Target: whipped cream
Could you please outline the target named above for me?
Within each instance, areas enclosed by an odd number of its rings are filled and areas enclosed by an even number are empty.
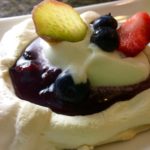
[[[29,19],[14,27],[6,33],[1,42],[0,49],[1,49],[0,54],[0,124],[3,126],[0,126],[0,147],[4,150],[46,150],[71,149],[85,149],[90,150],[95,146],[115,141],[130,139],[140,132],[150,128],[150,99],[149,101],[150,93],[150,88],[140,93],[128,101],[120,102],[113,105],[104,111],[95,114],[84,116],[68,116],[57,114],[46,108],[22,100],[16,97],[14,93],[8,71],[10,67],[17,59],[24,49],[33,39],[37,37],[35,33],[34,26],[31,19]],[[143,52],[139,54],[135,60],[132,58],[123,58],[116,52],[110,54],[98,49],[95,45],[88,45],[88,49],[84,48],[81,42],[83,49],[79,49],[78,44],[75,50],[74,57],[66,52],[72,59],[66,58],[69,64],[78,63],[72,58],[79,56],[79,62],[83,62],[82,66],[87,69],[87,73],[82,81],[90,77],[89,72],[91,72],[87,66],[91,65],[94,67],[96,62],[92,61],[99,61],[99,58],[102,59],[106,58],[108,61],[103,60],[103,62],[110,65],[113,59],[115,61],[114,65],[119,65],[127,68],[128,65],[132,73],[133,67],[137,71],[138,75],[145,74],[140,72],[141,67],[148,68],[143,70],[149,70],[147,63],[147,56],[149,59],[149,46]],[[64,70],[72,67],[67,66],[67,63],[60,59],[65,65],[58,63]],[[45,48],[53,52],[48,44],[45,44]],[[85,53],[85,57],[76,53],[77,51]],[[15,44],[8,45],[8,42],[14,40]],[[55,58],[50,58],[50,60],[57,64]],[[139,82],[149,75],[148,73],[147,76],[142,77],[137,81]],[[65,56],[58,54],[59,58],[65,57]],[[98,59],[94,60],[97,54]],[[66,43],[61,43],[63,47]],[[84,63],[85,58],[89,58]],[[79,64],[74,67],[81,66]],[[117,63],[122,63],[121,65]],[[6,127],[4,131],[4,127]],[[91,80],[92,82],[92,75]]]
[[[63,70],[69,70],[77,83],[84,82],[85,82],[88,78],[92,86],[113,86],[130,85],[141,82],[149,77],[150,69],[150,67],[148,59],[146,55],[142,52],[138,55],[135,57],[122,57],[122,56],[117,50],[113,52],[106,52],[102,50],[97,46],[96,45],[89,42],[89,38],[90,34],[88,34],[86,38],[82,41],[77,43],[64,42],[56,43],[49,45],[49,47],[42,49],[45,51],[46,55],[52,64],[61,68],[63,68]],[[148,49],[150,49],[149,46]]]
[[[150,65],[147,56],[142,52],[136,56],[134,57],[125,57],[116,50],[113,52],[107,52],[101,49],[96,45],[92,43],[90,43],[90,37],[92,33],[92,29],[90,27],[90,23],[92,20],[92,18],[97,18],[98,14],[90,12],[82,15],[83,20],[84,20],[89,28],[89,31],[85,39],[79,42],[74,43],[70,42],[65,42],[67,41],[57,43],[53,43],[47,44],[44,40],[41,44],[43,45],[43,52],[44,50],[46,56],[52,64],[61,68],[65,71],[69,71],[72,75],[76,83],[84,82],[88,79],[89,80],[91,85],[94,86],[123,86],[135,84],[140,82],[143,81],[149,77],[150,71]],[[146,48],[150,50],[150,47]]]

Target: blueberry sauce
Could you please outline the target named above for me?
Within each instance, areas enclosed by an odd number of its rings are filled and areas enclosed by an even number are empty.
[[[53,110],[54,112],[67,115],[86,115],[96,113],[102,111],[106,109],[115,103],[121,101],[128,100],[133,97],[140,92],[150,87],[150,78],[138,84],[133,85],[129,86],[113,87],[92,87],[90,86],[85,99],[78,103],[72,103],[71,101],[63,100],[59,99],[56,94],[52,89],[53,86],[58,76],[62,73],[61,69],[51,64],[43,54],[42,50],[42,46],[39,37],[29,45],[25,50],[20,57],[16,62],[9,70],[9,71],[15,91],[16,95],[20,98],[31,102],[39,105],[47,107]]]

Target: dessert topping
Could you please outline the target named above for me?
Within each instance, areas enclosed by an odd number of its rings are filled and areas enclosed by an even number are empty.
[[[57,98],[63,101],[73,103],[80,103],[87,99],[88,98],[89,88],[89,83],[87,82],[85,83],[75,84],[71,75],[67,73],[61,73],[56,80],[54,84],[54,93],[55,93]]]
[[[112,14],[110,14],[102,16],[94,21],[92,26],[93,26],[94,31],[92,35],[91,36],[90,42],[94,43],[104,50],[110,52],[115,50],[118,46],[118,34],[116,30],[118,24],[115,18],[110,15]]]
[[[97,45],[104,50],[108,52],[114,51],[118,46],[118,35],[116,30],[110,27],[103,27],[99,28],[99,30],[96,30],[92,35],[90,40]]]
[[[56,1],[57,0],[44,0],[36,6],[34,8],[32,12],[32,15],[36,30],[37,34],[41,37],[47,41],[67,41],[74,42],[81,41],[85,37],[87,30],[87,26],[82,20],[80,17],[80,15],[70,6],[64,3]]]
[[[124,23],[122,24],[118,30],[119,38],[119,51],[123,52],[126,56],[135,56],[141,52],[149,42],[150,40],[150,17],[148,13],[144,12],[138,12],[130,18]]]
[[[37,58],[37,54],[32,52],[32,53],[29,51],[25,51],[23,54],[24,58],[28,60],[32,60]]]
[[[96,30],[100,28],[101,27],[107,27],[105,26],[112,27],[114,29],[116,29],[118,25],[117,21],[111,14],[110,12],[109,14],[105,15],[102,16],[97,19],[93,22],[93,26],[94,30]]]

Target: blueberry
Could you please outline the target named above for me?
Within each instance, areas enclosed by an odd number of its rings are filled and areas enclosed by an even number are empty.
[[[104,50],[110,52],[114,50],[118,47],[119,41],[118,34],[116,30],[110,27],[101,27],[103,28],[99,28],[99,30],[95,31],[92,35],[90,40],[93,44],[94,43]]]
[[[108,15],[101,16],[101,17],[97,19],[93,22],[93,26],[94,30],[96,30],[100,28],[101,27],[110,27],[114,29],[116,29],[118,25],[118,24],[116,20],[113,16],[110,15],[112,14],[108,14]]]
[[[34,52],[29,51],[25,51],[23,54],[23,57],[27,60],[32,60],[37,58],[37,54]]]
[[[72,103],[80,103],[84,102],[84,99],[85,101],[87,97],[89,92],[89,83],[85,83],[75,84],[73,80],[73,79],[70,74],[64,73],[63,73],[59,75],[54,84],[54,88],[53,89],[56,95],[56,97],[62,101]]]

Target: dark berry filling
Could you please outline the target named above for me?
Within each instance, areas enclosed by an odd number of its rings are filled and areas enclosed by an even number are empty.
[[[66,72],[65,73],[59,68],[51,64],[43,54],[42,47],[43,47],[40,41],[42,39],[38,38],[28,46],[20,57],[14,65],[9,70],[12,81],[15,91],[16,95],[20,98],[42,106],[48,107],[57,113],[68,115],[86,115],[96,113],[105,110],[113,104],[119,101],[127,100],[131,98],[140,92],[150,87],[150,83],[149,79],[138,84],[133,85],[124,87],[91,87],[89,82],[85,83],[75,84],[70,74]]]

